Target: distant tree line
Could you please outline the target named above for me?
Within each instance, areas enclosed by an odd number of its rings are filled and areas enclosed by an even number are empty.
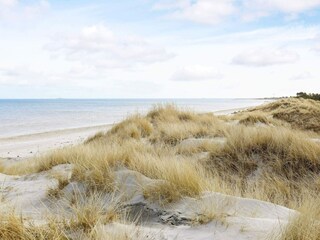
[[[319,100],[320,102],[320,94],[314,93],[307,93],[303,92],[299,92],[296,94],[298,98],[311,99],[315,100]]]

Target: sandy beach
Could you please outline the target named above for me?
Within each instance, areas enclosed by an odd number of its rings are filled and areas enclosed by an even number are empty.
[[[98,132],[102,131],[106,131],[111,128],[112,124],[99,126],[79,128],[62,130],[26,135],[12,137],[6,138],[0,138],[0,158],[11,158],[19,160],[19,159],[28,158],[45,152],[51,150],[58,148],[69,146],[82,143],[86,138],[93,135]]]

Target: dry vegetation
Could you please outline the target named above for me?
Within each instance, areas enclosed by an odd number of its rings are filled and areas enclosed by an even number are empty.
[[[52,239],[56,240],[73,239],[106,239],[102,238],[107,234],[99,231],[99,228],[114,221],[123,222],[125,218],[125,212],[119,208],[118,202],[114,199],[106,200],[103,194],[96,192],[90,192],[85,195],[79,192],[74,202],[71,203],[66,207],[58,209],[59,215],[48,216],[46,220],[48,224],[40,225],[26,219],[13,211],[0,215],[0,239],[11,240],[33,240],[37,239],[42,240]],[[122,238],[126,240],[130,238]]]
[[[249,111],[254,112],[263,112],[271,115],[274,119],[278,119],[286,122],[290,124],[294,128],[304,130],[308,130],[320,133],[320,101],[310,100],[312,99],[294,98],[288,98],[286,99],[282,99],[278,101],[254,108]]]
[[[299,210],[303,213],[298,219],[293,219],[291,224],[284,231],[282,239],[320,239],[319,225],[320,213],[311,210],[319,202],[320,180],[320,144],[311,140],[307,132],[292,129],[288,123],[294,128],[320,132],[320,104],[311,100],[297,99],[285,99],[256,108],[247,113],[243,113],[230,117],[218,118],[211,114],[199,114],[189,111],[180,111],[171,105],[156,107],[145,116],[135,115],[116,125],[106,133],[99,133],[86,141],[83,145],[62,149],[24,164],[2,168],[2,172],[9,174],[23,174],[41,172],[60,164],[69,163],[74,166],[71,181],[83,182],[93,191],[103,193],[114,192],[115,171],[120,168],[124,168],[136,171],[152,179],[162,180],[156,185],[144,186],[143,193],[145,198],[164,205],[174,202],[185,196],[196,197],[206,190],[217,191],[233,195],[261,199]],[[93,204],[87,199],[87,205],[82,205],[79,211],[74,210],[74,219],[67,224],[69,229],[81,229],[85,232],[90,232],[97,224],[113,222],[118,217],[106,217],[106,209],[102,206]],[[33,228],[21,223],[21,219],[10,216],[1,220],[0,235],[1,239],[10,239],[8,233],[13,231],[17,237],[22,236],[33,236]],[[203,138],[207,140],[186,149],[181,146],[182,141],[189,138],[196,139]],[[60,191],[68,182],[61,179],[58,188],[53,190],[49,195],[58,196]],[[195,156],[200,153],[207,153],[205,160],[195,162]],[[225,139],[225,144],[208,140],[216,138]],[[240,123],[229,123],[229,119],[238,119]],[[54,229],[47,234],[62,234]],[[216,217],[214,213],[210,218],[202,221],[207,222]],[[98,208],[92,209],[93,205]]]
[[[277,239],[284,240],[294,240],[299,239],[306,240],[304,239],[311,240],[320,240],[320,222],[319,218],[320,214],[320,197],[313,199],[313,201],[305,202],[303,208],[299,209],[301,213],[301,215],[297,217],[290,220],[288,225],[280,234],[271,237],[270,239],[277,240]],[[317,201],[314,200],[317,199]]]
[[[0,239],[11,240],[32,240],[37,239],[41,240],[50,239],[67,239],[67,238],[60,229],[57,224],[49,222],[47,226],[35,226],[18,215],[13,212],[0,216]]]
[[[263,125],[274,126],[281,126],[288,127],[291,125],[283,121],[273,118],[271,115],[261,111],[257,110],[258,111],[250,112],[241,112],[235,115],[228,117],[234,120],[238,120],[240,124],[247,126]]]

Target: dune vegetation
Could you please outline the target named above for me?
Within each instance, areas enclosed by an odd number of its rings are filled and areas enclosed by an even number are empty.
[[[69,180],[55,174],[58,183],[57,187],[49,190],[47,195],[53,199],[63,199],[63,190],[72,182],[80,182],[87,187],[86,199],[82,201],[73,201],[68,216],[64,220],[53,218],[45,225],[38,227],[26,223],[14,213],[0,217],[0,239],[47,239],[47,234],[57,239],[66,239],[76,232],[83,234],[90,238],[97,239],[105,234],[101,229],[106,223],[125,221],[124,207],[120,205],[122,200],[113,201],[112,208],[102,205],[99,197],[119,191],[118,172],[123,169],[141,174],[145,178],[156,181],[142,186],[144,198],[161,206],[170,205],[185,197],[198,198],[205,191],[218,192],[234,196],[263,200],[300,211],[300,215],[292,220],[276,239],[320,239],[320,212],[313,209],[319,204],[320,178],[320,144],[317,140],[320,129],[320,103],[311,100],[290,98],[277,101],[226,117],[218,117],[210,113],[197,113],[187,110],[181,110],[172,105],[156,106],[146,116],[138,115],[131,116],[108,131],[98,133],[81,145],[60,149],[34,159],[17,164],[1,167],[1,172],[8,175],[20,175],[40,173],[62,164],[72,164],[72,174]],[[210,216],[202,215],[202,220],[195,218],[193,223],[200,224],[214,219],[218,216],[211,212]],[[128,229],[128,233],[116,239],[133,239],[138,233]]]
[[[290,124],[292,128],[297,129],[309,131],[313,131],[319,133],[320,131],[320,101],[316,101],[311,99],[297,98],[287,98],[254,108],[249,110],[251,113],[262,112],[266,114],[271,115],[273,119],[278,119]]]

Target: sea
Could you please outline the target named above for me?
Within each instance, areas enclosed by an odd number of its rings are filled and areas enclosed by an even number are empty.
[[[144,114],[154,106],[160,104],[174,104],[179,108],[192,110],[198,112],[214,112],[242,108],[259,105],[267,101],[262,99],[4,99],[0,100],[0,138],[4,138],[18,136],[34,134],[59,130],[96,126],[109,124],[113,124],[122,120],[128,116],[137,113]]]

